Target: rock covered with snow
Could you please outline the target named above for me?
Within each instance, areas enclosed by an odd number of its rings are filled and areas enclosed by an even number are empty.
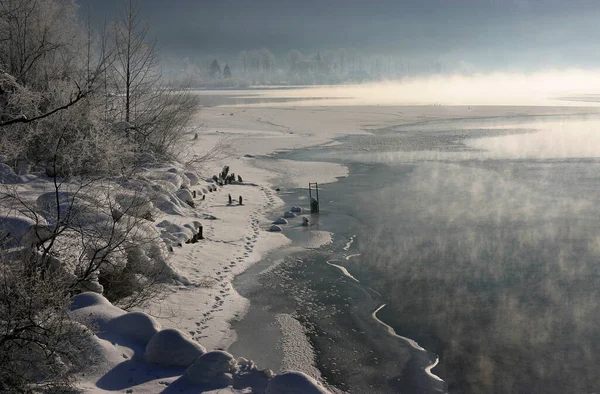
[[[272,225],[270,229],[269,230],[269,231],[274,232],[279,232],[283,231],[282,227],[281,227],[278,225]]]
[[[185,372],[185,376],[192,382],[196,384],[203,385],[219,382],[226,380],[231,376],[225,376],[235,371],[237,364],[237,362],[231,354],[223,351],[212,351],[203,355],[194,361],[194,362]]]
[[[105,325],[104,330],[111,338],[118,337],[139,344],[147,345],[150,341],[161,329],[160,324],[152,317],[142,312],[129,312],[111,320]]]
[[[287,372],[274,376],[270,381],[264,394],[331,394],[326,390],[315,380],[306,374],[299,372]]]
[[[290,211],[286,211],[284,214],[284,218],[295,218],[297,216],[296,213]]]
[[[144,357],[145,361],[154,364],[165,366],[170,366],[189,367],[198,358],[206,353],[206,349],[198,343],[194,341],[181,331],[176,329],[165,329],[155,334],[147,345]]]
[[[272,223],[275,225],[283,225],[288,224],[288,221],[286,219],[279,217],[281,218],[279,218]]]
[[[293,207],[289,210],[294,213],[301,214],[303,211],[301,207],[293,206],[295,207]]]

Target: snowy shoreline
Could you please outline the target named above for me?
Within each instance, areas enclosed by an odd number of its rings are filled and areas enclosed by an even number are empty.
[[[141,310],[154,317],[162,329],[176,329],[186,334],[208,350],[227,350],[237,338],[237,333],[230,328],[233,321],[242,319],[249,307],[248,300],[239,295],[232,285],[234,278],[262,259],[266,254],[291,243],[284,233],[276,233],[269,231],[272,222],[284,213],[284,204],[275,191],[279,186],[299,187],[309,180],[326,183],[347,175],[347,168],[331,163],[304,163],[266,158],[262,158],[283,149],[293,149],[298,147],[285,141],[285,147],[270,133],[246,127],[248,122],[244,121],[244,130],[237,130],[237,137],[259,143],[253,146],[244,145],[244,152],[235,146],[236,158],[228,157],[214,163],[203,175],[218,173],[223,165],[230,165],[231,171],[243,177],[244,182],[216,188],[208,192],[212,184],[201,181],[189,189],[200,191],[205,197],[201,200],[196,199],[196,207],[193,211],[201,214],[199,219],[195,213],[185,214],[162,214],[156,221],[174,233],[195,221],[199,221],[203,227],[205,239],[197,243],[173,248],[170,264],[187,285],[169,286],[169,293],[163,301]],[[282,346],[297,352],[298,336],[304,336],[292,316],[279,316],[281,338],[286,338]],[[220,126],[212,125],[208,116],[206,132],[195,143],[194,149],[210,149],[221,137],[213,130]],[[136,382],[136,377],[126,377],[135,381],[130,385],[136,391],[155,392],[157,382]],[[106,392],[108,387],[99,387],[89,378],[84,386],[89,392]],[[298,369],[294,362],[295,358],[284,357],[286,366],[289,370]],[[321,145],[322,141],[303,138],[303,145],[315,146]],[[178,383],[178,376],[168,379],[159,379],[164,384]],[[310,361],[314,356],[304,349],[305,358]],[[177,170],[166,168],[158,170],[173,174]],[[238,196],[243,196],[243,206],[237,203]],[[228,194],[233,197],[234,203],[228,204]],[[209,109],[215,115],[221,108]],[[242,352],[234,356],[245,356]],[[292,331],[283,332],[287,327]]]
[[[311,148],[335,143],[337,138],[349,135],[363,135],[374,131],[433,117],[441,119],[471,115],[492,116],[506,112],[504,108],[444,108],[416,107],[410,110],[405,107],[358,107],[336,108],[326,112],[320,107],[259,108],[232,107],[208,107],[199,115],[204,124],[196,139],[190,141],[189,149],[200,156],[225,139],[227,143],[227,153],[204,168],[200,177],[177,163],[155,164],[144,169],[140,175],[155,188],[156,213],[153,217],[153,231],[160,235],[165,250],[170,250],[170,265],[176,275],[177,283],[168,285],[165,299],[139,311],[147,313],[141,320],[151,328],[143,346],[118,332],[109,340],[100,338],[96,345],[103,361],[90,367],[80,381],[86,392],[101,393],[122,390],[150,393],[160,391],[198,392],[198,386],[188,386],[183,377],[185,368],[155,367],[143,360],[146,344],[158,332],[165,331],[166,339],[200,344],[207,351],[226,350],[237,340],[237,334],[232,328],[232,322],[242,320],[249,309],[249,301],[240,295],[233,285],[234,278],[243,273],[270,253],[290,244],[284,223],[282,232],[269,231],[272,223],[287,210],[276,189],[305,187],[308,182],[329,183],[348,175],[348,169],[340,164],[283,160],[272,156],[278,152]],[[283,356],[282,369],[301,370],[316,379],[320,377],[310,361],[314,356],[298,339],[304,335],[300,326],[291,315],[278,315],[277,322],[283,352],[295,353],[294,357]],[[263,366],[239,358],[233,378],[225,377],[219,392],[239,392],[245,384],[259,393],[273,376],[271,372],[258,370]],[[124,328],[111,320],[122,320],[124,316],[138,316],[105,304],[102,299],[93,299],[74,310],[75,314],[95,316],[103,326]],[[33,202],[51,186],[47,180],[17,179],[16,183]],[[226,165],[244,180],[219,187],[207,178],[220,171]],[[203,227],[204,239],[194,245],[185,243],[197,230],[199,223]],[[314,247],[326,242],[327,234],[318,234]],[[193,191],[199,193],[190,205],[188,201]],[[235,357],[248,356],[238,348]],[[304,379],[305,375],[291,375],[291,379]],[[430,377],[435,364],[430,364],[427,371]],[[529,108],[522,111],[534,115],[536,111]],[[244,204],[237,203],[241,195]],[[173,337],[172,329],[179,333]]]
[[[228,348],[235,340],[237,335],[230,327],[230,321],[242,319],[248,309],[248,301],[239,295],[231,285],[234,277],[244,272],[268,253],[290,243],[282,234],[266,232],[272,223],[284,211],[283,202],[273,190],[283,185],[289,187],[303,187],[308,181],[327,182],[335,181],[337,177],[348,176],[347,168],[331,163],[299,162],[287,160],[263,159],[280,151],[310,148],[335,143],[336,138],[348,135],[358,135],[368,133],[365,129],[377,129],[415,121],[423,116],[435,116],[441,119],[471,115],[475,112],[480,116],[494,116],[507,110],[501,108],[453,108],[449,111],[443,108],[416,107],[413,112],[407,113],[399,121],[397,109],[364,107],[357,117],[357,108],[338,109],[323,116],[324,111],[313,108],[261,108],[213,107],[205,110],[202,116],[206,126],[197,145],[216,143],[223,137],[232,138],[237,158],[225,160],[214,167],[212,172],[217,172],[225,163],[251,183],[261,185],[262,193],[249,198],[249,203],[263,200],[255,208],[250,226],[257,225],[263,237],[257,239],[242,268],[237,267],[229,275],[223,286],[231,287],[231,295],[222,302],[210,324],[210,333],[203,332],[201,340],[210,348]],[[196,308],[190,302],[193,297],[175,296],[192,316]],[[234,253],[246,253],[250,251],[241,248],[226,257],[214,252],[211,257],[226,261],[236,257]],[[227,228],[245,226],[240,217],[230,217]],[[195,329],[184,316],[176,325],[185,331]],[[219,200],[225,201],[227,192],[211,194],[207,205]],[[217,216],[222,212],[219,207],[214,207],[215,211],[210,211]],[[249,235],[255,231],[254,227],[247,229]],[[167,320],[163,323],[167,326],[172,323]]]

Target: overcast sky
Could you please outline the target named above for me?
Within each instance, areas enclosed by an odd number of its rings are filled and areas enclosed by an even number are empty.
[[[386,53],[408,57],[425,57],[463,61],[478,68],[507,70],[558,67],[577,67],[596,68],[600,63],[600,0],[243,0],[141,0],[143,18],[150,24],[152,34],[157,36],[166,56],[194,57],[212,54],[234,54],[244,49],[267,48],[279,56],[294,48],[307,52],[327,49],[346,48],[372,53]],[[96,20],[110,17],[124,4],[125,0],[79,0],[83,10],[90,6]]]

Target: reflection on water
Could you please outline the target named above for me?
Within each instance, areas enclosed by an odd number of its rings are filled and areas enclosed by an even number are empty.
[[[428,128],[426,124],[411,128],[400,127],[383,134],[349,139],[346,145],[315,155],[350,162],[354,174],[322,192],[337,199],[328,209],[333,215],[347,215],[351,220],[330,218],[320,221],[346,239],[356,234],[355,242],[347,252],[340,247],[339,254],[361,253],[358,257],[339,261],[362,284],[378,291],[387,305],[377,316],[401,335],[412,339],[441,358],[434,372],[448,383],[451,393],[592,393],[600,387],[600,376],[595,372],[600,361],[600,205],[598,191],[600,187],[600,123],[596,120],[566,119],[560,122],[537,122],[519,126],[520,131],[503,124],[463,127],[459,122]]]

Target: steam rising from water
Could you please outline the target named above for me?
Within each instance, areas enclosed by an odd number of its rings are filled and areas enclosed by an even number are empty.
[[[329,86],[268,91],[268,96],[274,98],[291,98],[305,99],[300,105],[422,105],[509,105],[513,106],[566,105],[581,105],[581,101],[585,101],[587,105],[592,105],[589,95],[600,93],[600,71],[587,71],[571,69],[528,73],[499,73],[464,76],[459,75],[427,77],[360,85]],[[325,98],[315,103],[314,98]]]

